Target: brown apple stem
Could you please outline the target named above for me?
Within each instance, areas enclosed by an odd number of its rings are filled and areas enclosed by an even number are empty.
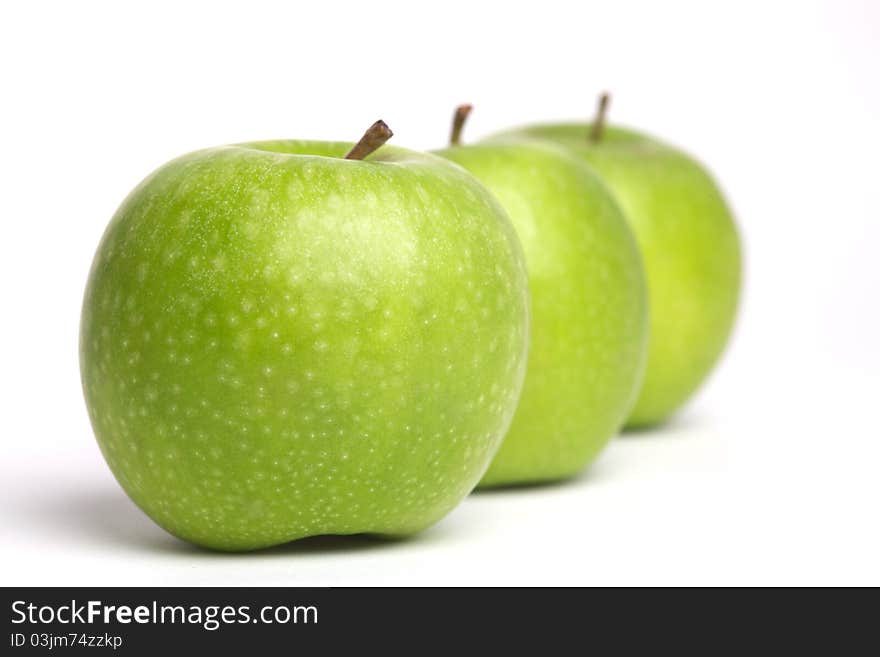
[[[449,142],[451,146],[456,146],[460,144],[462,132],[467,119],[473,108],[472,104],[462,104],[457,107],[454,114]]]
[[[594,143],[601,141],[605,125],[607,112],[610,101],[610,94],[604,91],[600,96],[596,113],[589,135],[589,140]]]
[[[348,153],[344,159],[357,160],[362,160],[375,151],[388,141],[394,134],[383,120],[378,120],[372,125],[367,130],[361,138]]]

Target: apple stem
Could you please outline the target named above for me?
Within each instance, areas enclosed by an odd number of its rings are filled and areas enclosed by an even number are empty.
[[[370,126],[361,138],[345,156],[345,159],[354,160],[362,160],[375,151],[388,141],[394,134],[383,120],[379,120]]]
[[[473,108],[472,104],[462,104],[457,107],[454,114],[449,142],[451,146],[456,146],[460,144],[462,132],[466,121]]]
[[[604,92],[600,95],[596,114],[589,135],[589,140],[594,143],[601,141],[605,125],[607,112],[610,101],[610,93]]]

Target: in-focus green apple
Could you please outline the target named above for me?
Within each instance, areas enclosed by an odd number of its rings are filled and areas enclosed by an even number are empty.
[[[615,201],[590,168],[559,147],[527,141],[456,146],[459,126],[453,131],[452,146],[438,153],[460,164],[479,179],[495,195],[508,212],[526,253],[532,307],[531,342],[523,393],[510,430],[480,485],[487,486],[558,480],[575,474],[591,462],[619,429],[633,405],[644,371],[648,326],[646,285],[636,242]]]
[[[113,217],[95,256],[84,300],[80,341],[82,384],[96,437],[111,470],[132,499],[163,528],[188,541],[223,550],[254,549],[317,534],[371,533],[401,536],[425,528],[451,510],[479,481],[507,430],[521,389],[528,341],[528,290],[523,255],[505,213],[490,194],[465,171],[436,156],[385,146],[364,160],[344,159],[352,144],[305,141],[272,141],[215,148],[186,155],[159,168],[131,193]]]
[[[494,137],[504,139],[514,135],[536,138],[562,145],[597,171],[616,197],[636,234],[647,272],[651,312],[649,358],[644,384],[626,425],[633,427],[648,426],[665,420],[692,396],[716,364],[728,340],[736,316],[741,280],[741,247],[733,216],[715,181],[701,164],[685,153],[654,138],[627,129],[604,126],[604,110],[593,124],[579,123],[539,125],[516,129]]]

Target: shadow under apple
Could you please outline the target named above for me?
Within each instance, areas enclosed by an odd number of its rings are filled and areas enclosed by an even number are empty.
[[[477,489],[471,494],[481,496],[520,494],[548,494],[577,489],[584,486],[590,486],[616,477],[620,466],[615,460],[606,458],[609,448],[613,449],[615,441],[636,444],[641,441],[659,444],[665,441],[678,441],[688,437],[709,424],[702,415],[686,412],[672,417],[661,423],[649,426],[624,429],[614,437],[604,452],[592,463],[583,470],[570,477],[561,480],[526,482],[500,485]]]
[[[198,556],[202,558],[243,558],[263,556],[313,555],[352,552],[390,548],[423,540],[426,534],[434,534],[429,531],[413,537],[392,537],[366,534],[346,535],[324,535],[305,538],[279,545],[242,553],[217,551],[191,544],[172,536],[150,520],[121,490],[109,488],[94,490],[72,490],[65,493],[54,491],[54,495],[33,499],[23,511],[30,526],[38,525],[61,540],[79,539],[85,542],[121,549],[146,551],[157,553]]]
[[[617,438],[628,439],[649,438],[654,439],[678,437],[700,428],[707,424],[702,415],[686,412],[672,416],[654,424],[623,428]]]
[[[488,496],[499,494],[523,493],[538,494],[548,492],[555,492],[592,485],[597,481],[605,478],[607,474],[607,469],[603,464],[600,457],[600,460],[590,465],[584,470],[566,478],[548,481],[531,481],[490,486],[476,488],[471,495]]]

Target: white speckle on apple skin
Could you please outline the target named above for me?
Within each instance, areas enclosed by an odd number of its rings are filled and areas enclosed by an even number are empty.
[[[138,505],[166,529],[187,540],[219,549],[253,549],[319,533],[410,534],[438,520],[475,486],[497,448],[513,414],[523,378],[528,330],[525,267],[512,231],[488,194],[455,166],[439,166],[433,157],[412,166],[342,162],[325,158],[269,158],[255,149],[223,149],[182,158],[154,174],[125,201],[108,229],[94,263],[83,308],[81,355],[84,389],[96,436],[111,469]]]

